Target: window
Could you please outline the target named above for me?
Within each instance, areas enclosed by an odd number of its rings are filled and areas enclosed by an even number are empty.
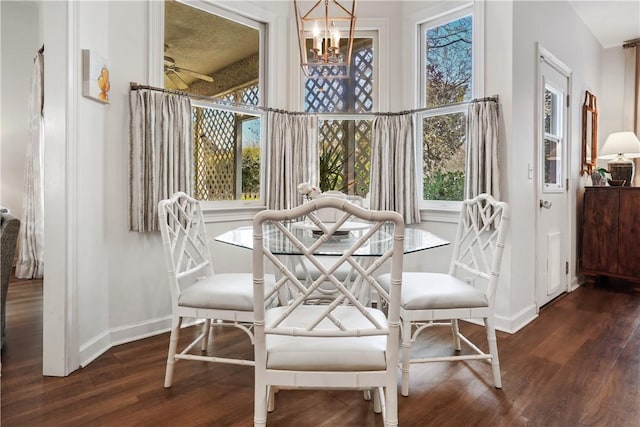
[[[562,92],[545,83],[544,96],[544,160],[543,165],[544,191],[563,191],[562,178],[562,117],[562,102],[563,96]]]
[[[204,201],[220,202],[240,201],[244,204],[260,204],[262,191],[264,134],[262,125],[266,122],[263,112],[251,107],[265,105],[261,82],[263,66],[262,43],[265,25],[208,5],[205,10],[176,2],[165,2],[164,57],[164,86],[192,94],[194,173],[194,197]],[[233,102],[233,107],[225,108],[206,100],[210,96]]]
[[[336,190],[365,197],[369,192],[369,180],[372,118],[349,119],[340,114],[332,117],[330,113],[372,113],[374,106],[375,69],[374,56],[375,48],[374,43],[375,37],[355,37],[352,54],[350,79],[340,79],[306,78],[304,84],[304,107],[307,112],[327,113],[320,118],[318,126],[319,136],[319,159],[320,179],[319,186],[322,191]]]
[[[473,20],[471,7],[420,25],[420,39],[421,59],[420,63],[421,85],[421,107],[427,107],[417,115],[418,138],[422,143],[423,200],[461,201],[464,197],[466,125],[467,108],[473,93]]]

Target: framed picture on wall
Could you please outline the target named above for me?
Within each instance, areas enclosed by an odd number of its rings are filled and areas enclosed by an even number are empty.
[[[100,55],[87,49],[82,49],[83,73],[83,96],[87,97],[102,103],[109,103],[109,93],[110,88],[109,71],[107,61]]]

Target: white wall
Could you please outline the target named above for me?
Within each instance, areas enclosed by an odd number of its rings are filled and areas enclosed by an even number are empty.
[[[490,1],[485,3],[485,20],[484,24],[485,44],[484,80],[485,96],[498,95],[500,104],[500,127],[499,154],[501,199],[511,203],[509,180],[512,167],[509,161],[513,148],[510,136],[512,131],[513,79],[513,13],[512,1]],[[513,221],[508,231],[503,256],[503,266],[496,296],[496,323],[499,328],[510,331],[518,330],[521,324],[531,319],[528,314],[514,312],[511,308],[511,296],[514,288],[513,273],[511,267]]]
[[[598,144],[600,148],[604,143],[610,133],[623,131],[631,131],[633,124],[632,119],[630,128],[629,123],[625,122],[624,111],[625,52],[621,46],[616,47],[605,49],[602,56],[602,82],[601,91],[596,94],[598,102],[599,114]],[[600,160],[599,165],[606,168],[608,160]]]
[[[575,212],[577,188],[579,184],[581,145],[581,105],[585,90],[600,94],[600,79],[601,47],[567,2],[514,1],[513,6],[513,77],[511,134],[507,136],[509,148],[508,200],[512,206],[511,242],[511,278],[512,290],[510,307],[512,315],[524,310],[529,311],[535,301],[534,294],[535,262],[534,255],[535,229],[530,225],[535,223],[536,202],[534,181],[527,176],[528,165],[534,165],[535,143],[534,139],[536,46],[537,41],[573,71],[571,122],[570,183],[571,211]],[[576,231],[575,222],[572,230],[570,270],[572,283],[576,281]]]
[[[39,3],[30,1],[18,2],[0,2],[1,32],[0,62],[1,66],[0,77],[0,205],[8,207],[14,216],[22,219],[22,200],[28,113],[28,101],[33,60],[42,44],[42,39],[39,29]]]
[[[78,78],[75,83],[79,85],[75,98],[77,103],[76,137],[77,157],[76,183],[75,188],[77,195],[75,202],[78,225],[77,240],[77,297],[78,339],[80,344],[81,362],[102,352],[100,342],[108,341],[104,337],[110,326],[110,306],[109,295],[112,281],[110,275],[112,269],[108,255],[108,229],[112,214],[106,200],[109,189],[107,155],[114,147],[109,141],[108,136],[114,128],[109,125],[109,118],[113,113],[111,104],[104,104],[82,95],[82,60],[80,56],[77,65]],[[81,49],[88,49],[104,58],[111,70],[111,63],[109,29],[113,27],[110,11],[110,2],[78,2],[70,6],[76,7],[77,43],[74,54],[80,55]]]

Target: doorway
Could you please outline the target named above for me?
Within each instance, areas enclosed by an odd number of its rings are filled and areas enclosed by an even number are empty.
[[[536,193],[536,238],[535,246],[536,260],[535,279],[536,305],[537,309],[568,290],[570,235],[568,161],[570,150],[570,96],[572,72],[568,67],[539,45],[538,50],[538,67],[536,117],[536,156],[537,162]]]

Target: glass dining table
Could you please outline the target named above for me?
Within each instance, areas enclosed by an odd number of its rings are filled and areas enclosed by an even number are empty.
[[[393,230],[391,225],[383,226],[367,239],[362,238],[370,229],[371,225],[365,222],[347,222],[342,224],[335,234],[316,248],[312,255],[326,258],[329,264],[355,246],[359,246],[353,255],[363,267],[368,268],[379,257],[392,247],[393,239]],[[266,224],[263,229],[263,245],[274,255],[283,260],[283,264],[291,271],[297,271],[309,285],[318,276],[308,264],[300,247],[308,248],[317,243],[323,232],[312,223],[308,222],[289,222],[283,224],[288,232],[294,235],[298,241],[295,245],[290,238],[273,224]],[[412,228],[405,228],[404,239],[404,254],[407,254],[449,245],[450,242],[428,231]],[[252,250],[254,242],[253,226],[242,226],[215,237],[214,241]],[[362,278],[347,266],[346,280],[351,284],[354,294],[358,295],[359,300],[368,304],[377,299],[377,294],[371,291],[370,287],[363,283]],[[290,301],[290,295],[280,293],[280,301]]]
[[[369,227],[368,223],[347,222],[329,239],[313,253],[318,256],[341,256]],[[405,228],[404,239],[404,254],[416,252],[449,245],[450,242],[430,232],[414,228]],[[274,225],[267,225],[263,232],[263,244],[275,255],[302,255],[302,251]],[[385,226],[379,230],[363,245],[352,255],[362,257],[370,256],[376,257],[385,253],[392,245],[392,230]],[[215,237],[215,241],[247,249],[253,249],[254,238],[252,226],[244,226],[233,229]],[[310,246],[318,239],[320,232],[312,223],[304,222],[290,222],[285,224],[286,228],[302,243],[306,246]]]
[[[368,238],[362,239],[372,226],[365,222],[349,222],[341,225],[334,235],[329,238],[314,250],[313,255],[326,258],[329,264],[355,246],[359,246],[353,255],[363,267],[368,268],[375,259],[385,253],[393,245],[393,230],[391,225],[384,225]],[[282,259],[284,264],[292,271],[301,272],[308,284],[317,278],[306,263],[301,247],[308,248],[317,243],[323,232],[309,221],[301,222],[292,221],[282,224],[298,240],[297,245],[281,230],[272,224],[266,224],[263,229],[263,244],[272,254]],[[448,245],[450,242],[430,232],[414,228],[405,228],[404,237],[404,254],[436,248]],[[215,237],[215,241],[247,249],[253,249],[253,226],[243,226],[226,232]],[[345,275],[360,300],[369,304],[377,297],[352,270]],[[280,301],[290,300],[292,296],[280,293]],[[364,242],[357,243],[360,238]]]

